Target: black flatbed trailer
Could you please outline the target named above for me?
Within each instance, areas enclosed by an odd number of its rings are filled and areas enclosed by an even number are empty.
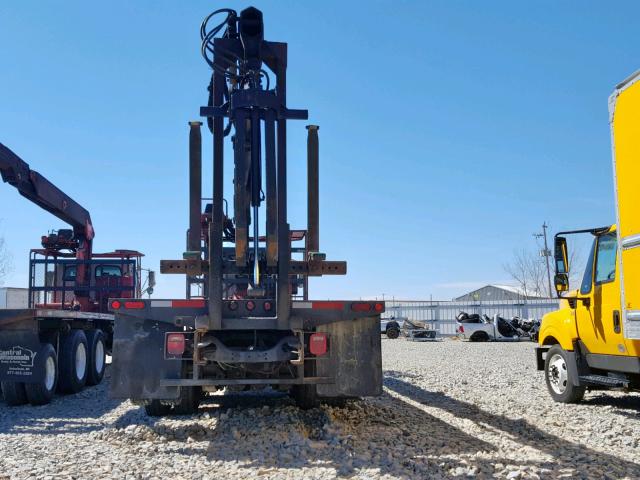
[[[111,351],[113,334],[114,315],[106,313],[98,313],[40,308],[0,310],[0,380],[5,401],[11,406],[29,402],[35,405],[48,403],[59,385],[64,393],[76,393],[86,384],[97,384],[102,380],[106,363],[106,354]],[[80,358],[69,354],[75,346],[75,352],[82,350]]]

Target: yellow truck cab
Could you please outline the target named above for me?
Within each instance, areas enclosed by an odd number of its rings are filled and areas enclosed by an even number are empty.
[[[607,227],[560,232],[554,238],[555,269],[554,284],[560,300],[560,309],[543,316],[536,353],[537,369],[544,370],[548,390],[554,400],[565,403],[578,402],[583,398],[586,389],[611,389],[640,390],[640,188],[636,187],[640,179],[640,71],[618,85],[609,99],[616,213],[617,224]],[[569,285],[569,259],[566,237],[577,234],[590,234],[595,236],[579,289]]]

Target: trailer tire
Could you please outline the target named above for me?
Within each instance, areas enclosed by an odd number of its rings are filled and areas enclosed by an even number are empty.
[[[387,338],[392,339],[396,339],[399,337],[400,331],[398,328],[393,327],[386,329],[386,334]]]
[[[160,400],[153,400],[144,406],[145,411],[148,416],[155,417],[161,417],[168,416],[171,412],[171,405],[167,404],[163,404]]]
[[[161,403],[160,400],[152,400],[144,406],[144,412],[151,417],[165,417],[171,413],[171,405],[165,403]]]
[[[75,329],[70,331],[67,335],[62,338],[59,357],[59,369],[58,390],[62,393],[76,393],[82,390],[86,383],[88,368],[88,357],[87,338],[82,330]]]
[[[2,392],[6,403],[10,406],[17,406],[25,404],[28,400],[26,396],[25,384],[21,382],[14,382],[2,381],[1,384]]]
[[[98,385],[103,379],[106,367],[106,344],[104,332],[100,328],[86,332],[88,351],[89,355],[88,356],[87,376],[86,385]]]
[[[554,401],[561,403],[578,403],[583,399],[586,388],[583,386],[574,386],[571,370],[567,364],[570,361],[561,346],[556,344],[549,349],[546,355],[545,362],[545,379],[547,386],[549,392]]]
[[[182,386],[180,390],[179,402],[173,407],[173,414],[178,415],[192,415],[197,413],[202,397],[202,388],[198,386]]]
[[[319,403],[325,404],[332,407],[337,408],[345,408],[347,404],[348,400],[355,398],[353,397],[325,397],[321,398]]]
[[[50,342],[42,345],[38,353],[39,357],[44,359],[43,367],[45,368],[44,376],[41,382],[25,384],[26,395],[30,404],[35,406],[49,404],[55,393],[58,380],[58,365],[57,356],[54,348]]]
[[[292,389],[292,395],[297,406],[302,410],[306,410],[318,407],[320,403],[315,385],[295,385]]]

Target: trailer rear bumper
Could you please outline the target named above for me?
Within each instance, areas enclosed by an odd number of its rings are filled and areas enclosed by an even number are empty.
[[[175,380],[169,379],[160,381],[160,385],[164,387],[191,386],[217,386],[248,385],[266,386],[275,385],[287,385],[330,384],[335,382],[334,377],[304,377],[302,378],[290,378],[268,379],[200,379],[196,380],[190,379],[183,379]]]
[[[184,325],[195,324],[195,319],[187,318],[179,313],[170,320],[165,313],[163,319],[140,319],[139,312],[134,316],[119,311],[116,315],[110,397],[144,401],[157,399],[170,401],[179,398],[181,387],[194,386],[262,385],[285,386],[316,384],[318,397],[352,397],[375,396],[382,394],[381,341],[379,331],[379,315],[330,321],[325,318],[313,331],[327,334],[329,353],[316,358],[308,353],[308,345],[305,344],[304,369],[297,354],[282,358],[282,345],[292,347],[292,339],[307,339],[311,331],[300,328],[282,332],[283,338],[271,349],[261,351],[251,350],[242,351],[227,348],[218,340],[208,341],[217,334],[229,334],[228,330],[198,331]],[[196,335],[210,345],[218,344],[214,352],[208,356],[204,349],[196,362],[188,356],[173,358],[166,353],[167,334],[177,332],[184,333],[187,344],[194,345]],[[289,366],[266,375],[252,375],[253,367],[246,368],[247,375],[238,377],[223,372],[226,367],[241,368],[259,364]],[[211,369],[220,364],[225,368],[213,375]],[[269,331],[257,329],[257,336]],[[293,350],[301,350],[299,345]],[[311,371],[306,367],[313,365]]]

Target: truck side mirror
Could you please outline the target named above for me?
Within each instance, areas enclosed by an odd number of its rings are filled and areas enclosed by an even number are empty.
[[[554,240],[554,250],[555,268],[556,272],[554,278],[554,285],[558,297],[560,297],[562,292],[565,292],[569,290],[569,269],[567,247],[566,237],[556,236]]]
[[[567,273],[556,273],[554,277],[554,286],[559,298],[562,292],[568,291],[569,287],[569,279]]]
[[[554,240],[554,251],[555,265],[556,273],[569,274],[569,269],[566,238],[562,237],[556,236]]]

